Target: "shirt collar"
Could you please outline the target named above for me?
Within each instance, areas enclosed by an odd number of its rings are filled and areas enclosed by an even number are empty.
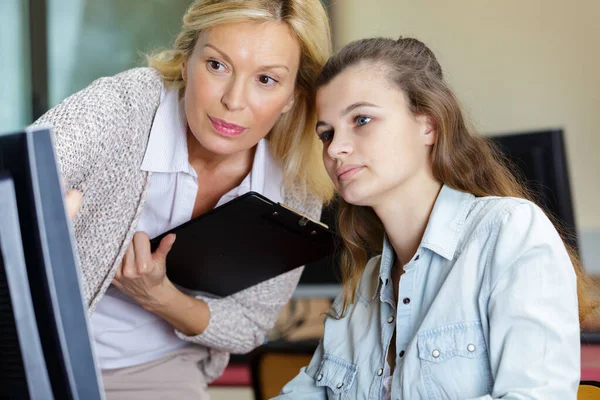
[[[161,95],[161,100],[159,105],[151,128],[149,140],[141,167],[142,171],[168,173],[184,172],[192,173],[188,158],[187,139],[187,124],[184,109],[180,100],[178,90],[174,88],[163,87]]]
[[[471,194],[454,189],[444,185],[441,190],[435,203],[424,234],[420,246],[431,250],[448,260],[453,260],[466,218],[476,197]]]
[[[448,186],[443,185],[434,205],[424,234],[418,249],[426,248],[434,252],[448,260],[452,260],[455,254],[463,227],[468,213],[474,201],[475,197],[471,194],[459,191]],[[380,270],[379,276],[381,283],[391,279],[391,271],[395,258],[394,250],[386,234],[383,241],[383,249],[381,257]]]

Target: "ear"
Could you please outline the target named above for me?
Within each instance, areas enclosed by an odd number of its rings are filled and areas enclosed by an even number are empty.
[[[282,114],[286,113],[290,111],[294,105],[296,100],[296,92],[294,91],[289,97],[282,110]]]
[[[419,122],[420,126],[420,131],[425,145],[429,146],[433,146],[437,139],[437,132],[436,128],[437,128],[435,120],[431,116],[423,114],[418,116],[417,118]]]

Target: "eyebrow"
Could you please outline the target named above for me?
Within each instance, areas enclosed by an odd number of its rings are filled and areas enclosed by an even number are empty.
[[[356,102],[346,107],[340,114],[341,118],[345,116],[357,108],[365,106],[368,107],[380,108],[380,107],[372,103],[366,102]],[[318,121],[316,124],[315,130],[322,126],[326,126],[330,125],[323,121]]]
[[[232,63],[233,63],[229,57],[222,51],[215,46],[209,43],[204,44],[205,49],[207,47],[211,48],[220,54],[227,62]],[[286,65],[280,64],[274,64],[272,65],[264,65],[259,67],[259,69],[272,69],[281,68],[286,70],[289,71],[289,69]]]

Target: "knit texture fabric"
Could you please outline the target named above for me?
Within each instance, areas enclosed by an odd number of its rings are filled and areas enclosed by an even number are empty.
[[[50,125],[54,132],[54,142],[60,169],[66,188],[83,192],[83,204],[73,223],[78,252],[82,292],[90,315],[110,284],[135,232],[145,202],[150,174],[140,169],[164,82],[158,72],[150,68],[136,68],[111,77],[98,79],[86,88],[69,97],[42,116],[34,125]],[[225,298],[219,299],[197,297],[207,302],[210,309],[210,320],[207,329],[201,335],[189,336],[176,332],[180,339],[208,347],[208,358],[199,363],[208,383],[220,376],[228,362],[230,353],[246,353],[263,343],[265,336],[274,324],[280,311],[292,295],[302,272],[302,267]],[[314,219],[319,220],[322,206],[318,198],[301,196],[297,187],[286,188],[284,203]]]

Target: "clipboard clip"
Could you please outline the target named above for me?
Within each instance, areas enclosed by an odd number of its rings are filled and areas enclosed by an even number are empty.
[[[316,221],[297,211],[280,203],[277,203],[274,210],[270,214],[269,219],[277,220],[281,223],[287,226],[294,231],[303,235],[309,235],[314,237],[318,235],[319,227],[328,230],[328,226],[319,221]]]
[[[300,220],[298,222],[299,225],[303,227],[304,227],[308,224],[309,220],[309,219],[303,216],[302,216]]]

